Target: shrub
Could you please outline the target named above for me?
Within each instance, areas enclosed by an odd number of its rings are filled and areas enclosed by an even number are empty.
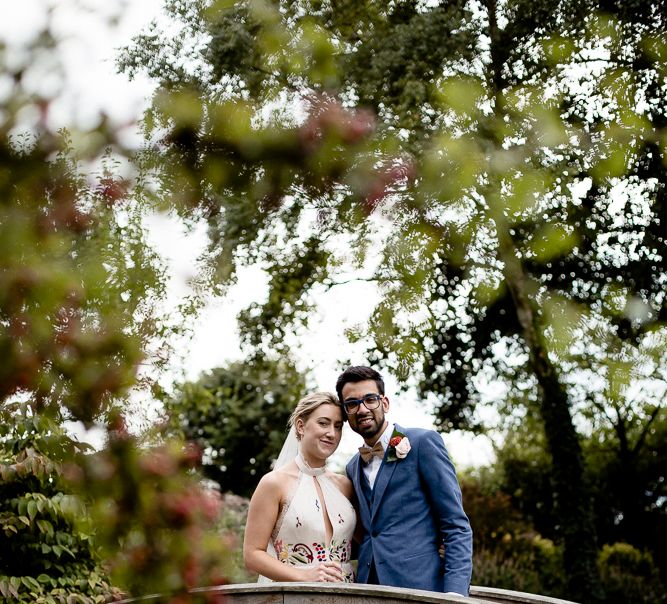
[[[0,414],[0,569],[0,600],[10,602],[49,603],[74,602],[85,604],[110,601],[118,591],[111,587],[101,564],[101,559],[93,542],[92,528],[82,501],[74,495],[62,477],[63,462],[80,445],[67,436],[57,420],[46,413],[33,414],[27,404],[6,404]]]
[[[660,580],[659,573],[649,552],[642,551],[626,543],[616,543],[603,546],[598,558],[598,564],[601,577],[606,593],[605,604],[655,604],[667,602],[665,589]]]
[[[223,512],[218,527],[228,548],[228,555],[227,578],[230,583],[251,583],[257,581],[257,574],[249,571],[245,568],[242,549],[248,509],[249,499],[227,492],[223,497]]]
[[[562,557],[562,548],[557,546],[551,541],[534,534],[525,534],[512,539],[506,538],[502,546],[491,549],[485,548],[475,551],[473,563],[474,569],[473,584],[561,597],[565,596],[565,578]]]

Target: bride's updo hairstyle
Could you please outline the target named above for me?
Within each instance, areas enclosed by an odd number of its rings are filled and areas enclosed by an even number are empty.
[[[315,392],[308,395],[301,399],[297,404],[289,419],[288,424],[290,428],[296,428],[296,422],[300,419],[305,423],[313,412],[320,406],[324,404],[330,404],[335,406],[341,408],[340,402],[336,395],[330,392]],[[346,414],[342,412],[343,421],[346,421]],[[300,440],[300,435],[296,433],[297,440]]]

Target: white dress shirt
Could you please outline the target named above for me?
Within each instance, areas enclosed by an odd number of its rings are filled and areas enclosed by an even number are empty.
[[[366,463],[362,462],[363,466],[363,473],[368,480],[372,490],[373,486],[382,463],[382,459],[373,455],[370,462]],[[394,424],[389,422],[379,440],[382,446],[384,452],[386,452],[392,434],[394,430]]]

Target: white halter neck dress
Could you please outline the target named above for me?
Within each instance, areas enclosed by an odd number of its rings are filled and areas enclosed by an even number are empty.
[[[299,469],[298,478],[281,511],[275,526],[267,549],[268,553],[282,562],[294,566],[317,566],[320,562],[331,561],[340,561],[346,582],[354,582],[354,572],[350,562],[352,538],[356,521],[356,513],[351,503],[326,474],[326,468],[310,468],[299,454],[295,460]],[[315,481],[319,483],[326,508],[333,530],[331,541],[326,544],[326,536],[323,506],[317,491]],[[260,576],[259,582],[269,582],[270,580]]]

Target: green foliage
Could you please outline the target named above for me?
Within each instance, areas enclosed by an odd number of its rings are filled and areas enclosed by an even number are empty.
[[[486,472],[483,477],[466,476],[461,481],[461,486],[466,512],[475,528],[473,537],[474,541],[474,550],[499,550],[521,538],[534,532],[532,526],[513,505],[510,497],[495,486],[487,485],[484,481],[490,477]]]
[[[66,140],[41,134],[47,149],[32,144],[25,150],[16,149],[16,142],[4,137],[5,150],[14,164],[2,196],[0,231],[2,272],[0,276],[0,315],[2,322],[0,349],[5,360],[0,371],[0,398],[4,399],[20,391],[32,391],[37,405],[54,402],[65,405],[74,418],[90,423],[103,410],[105,397],[125,392],[132,382],[141,353],[137,335],[142,325],[130,326],[134,313],[140,318],[146,307],[141,306],[153,295],[155,279],[151,257],[146,255],[137,273],[136,290],[127,278],[128,266],[142,260],[135,247],[143,244],[132,227],[120,228],[119,217],[107,205],[102,195],[84,188]],[[129,300],[127,312],[119,312],[122,298]],[[58,153],[56,162],[47,160],[51,153]]]
[[[547,477],[549,473],[539,466],[549,465],[545,455],[539,453],[539,447],[524,447],[506,444],[500,456],[500,464],[494,469],[483,470],[461,479],[465,508],[474,530],[474,584],[529,592],[557,597],[566,597],[567,593],[562,547],[536,532],[534,522],[544,524],[546,532],[554,534],[554,527],[549,525],[552,517],[548,510],[540,509],[551,489],[540,485],[540,474]],[[664,583],[652,554],[627,543],[613,541],[621,532],[617,526],[614,534],[608,529],[598,533],[601,539],[613,539],[598,551],[598,565],[604,590],[603,603],[608,604],[635,603],[658,604],[665,601]],[[654,548],[656,554],[661,555],[663,542],[659,530],[661,519],[659,515],[648,521],[658,532]],[[610,500],[596,501],[595,509],[600,513],[606,504],[605,513],[614,514],[614,504]],[[650,529],[639,527],[634,537],[639,540]],[[519,458],[523,460],[525,476],[521,478],[517,465]],[[601,487],[611,490],[612,485],[606,484]],[[602,498],[604,494],[596,492],[596,498]],[[537,463],[527,463],[532,457]],[[528,473],[528,466],[532,467],[532,473]]]
[[[639,550],[626,543],[615,543],[611,545],[605,545],[600,553],[598,562],[602,579],[604,582],[607,594],[606,602],[610,604],[634,603],[641,604],[654,604],[666,601],[665,589],[664,585],[660,580],[659,573],[650,554]]]
[[[535,530],[529,516],[523,514],[515,504],[515,500],[496,486],[493,472],[486,472],[479,476],[467,476],[462,481],[462,491],[466,512],[473,528],[473,554],[473,584],[555,596],[564,596],[566,592],[562,547],[555,546],[552,540],[541,537]]]
[[[137,441],[121,431],[119,409],[137,384],[140,361],[158,367],[168,326],[159,313],[165,278],[155,253],[146,242],[144,220],[148,195],[134,197],[128,183],[117,176],[120,161],[129,157],[113,126],[105,119],[91,132],[53,132],[48,112],[57,99],[36,92],[44,73],[58,73],[58,46],[46,27],[29,47],[8,49],[0,45],[0,80],[9,84],[0,96],[0,474],[0,598],[9,602],[102,602],[117,596],[119,587],[134,597],[166,591],[165,601],[196,601],[200,596],[182,593],[189,587],[223,582],[225,545],[208,530],[220,511],[215,497],[202,491],[192,469],[197,457],[165,450],[143,452]],[[62,428],[67,420],[112,431],[107,447],[89,456]],[[99,174],[85,174],[83,166],[101,165]],[[83,487],[75,497],[73,483]],[[46,89],[60,80],[54,75]]]
[[[477,4],[398,2],[172,2],[168,7],[184,33],[164,45],[156,44],[155,28],[124,54],[120,65],[132,70],[145,66],[161,87],[146,121],[148,132],[161,135],[155,146],[169,160],[157,170],[164,197],[180,196],[184,213],[194,209],[210,222],[212,275],[223,287],[233,280],[237,265],[261,263],[274,277],[268,303],[242,316],[244,328],[264,351],[282,346],[290,325],[306,322],[309,292],[317,285],[333,286],[351,268],[363,266],[372,250],[378,259],[375,275],[382,297],[367,328],[356,336],[369,338],[370,357],[407,380],[417,366],[420,391],[436,402],[436,419],[443,428],[480,428],[476,380],[500,374],[499,348],[522,354],[535,406],[526,412],[539,414],[549,456],[558,541],[564,541],[564,561],[572,598],[598,598],[594,533],[582,454],[568,379],[595,356],[582,342],[599,342],[613,404],[632,381],[618,350],[625,344],[636,349],[638,358],[652,358],[664,342],[666,252],[664,228],[665,210],[665,56],[661,49],[667,23],[663,5],[652,10],[627,10],[619,3],[604,4],[609,14],[597,14],[598,3],[551,0]],[[363,113],[370,106],[377,114],[374,133]]]
[[[276,353],[281,354],[289,351],[289,342],[287,338],[296,327],[293,317],[306,317],[313,308],[310,296],[305,295],[314,284],[325,279],[328,272],[329,253],[318,237],[312,237],[305,241],[297,241],[283,250],[273,251],[274,268],[269,282],[270,292],[267,300],[262,304],[253,304],[239,314],[238,320],[245,350],[256,351],[270,347]],[[294,368],[287,366],[284,371],[289,372]],[[307,321],[303,320],[304,328]]]
[[[227,367],[215,369],[205,374],[198,381],[181,384],[174,395],[165,401],[165,410],[170,416],[171,429],[201,447],[204,453],[203,472],[209,478],[217,482],[223,492],[229,491],[244,496],[250,496],[261,476],[271,469],[271,464],[277,457],[286,435],[287,421],[296,403],[306,393],[306,377],[289,361],[256,358],[248,362],[234,362]]]
[[[163,593],[167,601],[197,601],[196,593],[188,600],[187,590],[196,587],[216,585],[225,582],[227,546],[214,527],[221,513],[221,503],[218,491],[205,488],[197,474],[192,471],[200,462],[200,452],[197,448],[174,441],[149,449],[141,449],[135,439],[127,433],[119,418],[107,446],[103,451],[77,459],[78,463],[70,468],[70,479],[90,501],[90,515],[95,531],[95,537],[115,584],[132,596],[158,592]]]
[[[138,205],[128,200],[125,182],[114,173],[118,166],[106,146],[116,145],[119,154],[123,153],[110,128],[81,135],[76,153],[67,132],[54,133],[48,126],[47,114],[53,99],[37,97],[30,93],[31,58],[41,56],[39,47],[26,50],[17,64],[8,63],[5,53],[0,54],[0,72],[15,84],[11,95],[4,95],[0,107],[2,119],[0,126],[0,357],[0,401],[19,393],[30,393],[35,406],[58,405],[67,408],[72,417],[88,424],[107,409],[111,397],[124,395],[134,383],[137,367],[145,348],[159,333],[155,302],[163,292],[163,276],[157,258],[146,244]],[[80,162],[100,162],[101,172],[88,180],[81,170]],[[25,118],[30,115],[41,116],[33,123]],[[40,43],[48,45],[49,37],[45,34]]]
[[[602,543],[626,542],[640,549],[650,552],[662,574],[662,582],[667,581],[667,555],[663,546],[667,533],[667,510],[665,506],[665,475],[667,444],[667,417],[657,409],[653,421],[645,420],[641,423],[616,424],[613,436],[607,433],[594,433],[586,448],[590,479],[594,486],[597,528]]]
[[[243,542],[249,503],[249,499],[229,493],[223,495],[223,505],[224,511],[218,524],[219,531],[227,541],[228,549],[228,570],[227,577],[230,583],[252,583],[257,581],[257,574],[248,571],[243,560]]]
[[[85,507],[63,478],[63,467],[82,447],[65,433],[56,416],[47,413],[35,414],[24,404],[3,405],[0,411],[0,557],[0,593],[5,601],[18,602],[58,603],[75,601],[84,604],[110,601],[119,592],[111,587],[93,539],[93,531]]]
[[[667,523],[664,500],[665,446],[665,413],[652,399],[651,391],[660,398],[659,382],[640,381],[614,404],[608,397],[603,407],[588,409],[598,427],[582,438],[587,480],[590,487],[596,536],[600,545],[623,541],[652,553],[658,568],[665,568],[664,540]],[[511,496],[513,504],[541,535],[556,540],[558,516],[553,512],[559,501],[554,497],[552,460],[546,449],[544,434],[531,411],[536,402],[524,401],[529,414],[515,417],[513,422],[508,425],[503,445],[497,449],[497,459],[493,481],[503,492]],[[571,399],[577,401],[582,394],[577,388],[598,388],[601,395],[605,393],[604,382],[598,367],[594,365],[586,381],[572,387]],[[641,393],[639,400],[633,400],[632,391]]]
[[[533,541],[523,540],[516,545],[516,549],[507,548],[506,551],[482,549],[474,553],[473,560],[474,569],[473,584],[478,585],[558,597],[563,597],[566,592],[564,588],[565,576],[562,565],[562,553],[551,541],[535,537]]]
[[[603,567],[598,561],[606,602],[635,601],[660,602],[661,586],[665,579],[659,573],[665,566],[664,542],[667,525],[664,503],[664,481],[665,417],[658,412],[651,421],[641,416],[643,408],[637,403],[633,410],[639,415],[633,419],[633,414],[618,415],[614,428],[606,427],[587,436],[582,443],[586,465],[586,480],[591,486],[593,518],[598,543],[603,544],[598,556],[616,549],[608,544],[626,542],[624,548],[643,553],[655,562],[657,584],[647,579],[647,588],[642,596],[637,590],[642,582],[633,575],[632,564],[614,566],[610,569]],[[553,511],[558,502],[554,496],[552,462],[546,450],[544,435],[530,418],[523,417],[510,429],[502,446],[498,448],[496,465],[490,472],[491,476],[481,478],[510,498],[512,510],[544,537],[555,540],[558,535],[558,517]],[[518,563],[519,553],[511,547],[506,556],[493,549],[480,568],[489,568],[488,572],[501,573],[492,562],[504,560],[512,570]],[[556,586],[544,583],[542,593],[565,597],[568,591],[559,591]],[[475,534],[481,531],[475,520],[471,517]],[[483,510],[493,511],[493,504],[488,504]],[[482,514],[482,527],[488,525]],[[627,573],[622,570],[627,565]]]
[[[474,57],[473,33],[470,22],[471,16],[465,9],[464,2],[456,1],[433,5],[427,10],[412,1],[393,4],[366,1],[352,8],[351,3],[334,3],[323,12],[322,21],[329,32],[349,47],[343,55],[340,68],[344,76],[344,85],[362,106],[372,107],[384,123],[392,129],[403,130],[412,146],[423,145],[424,135],[440,126],[442,117],[438,110],[438,92],[437,83],[443,72],[443,65],[449,66],[454,55],[461,65]]]

